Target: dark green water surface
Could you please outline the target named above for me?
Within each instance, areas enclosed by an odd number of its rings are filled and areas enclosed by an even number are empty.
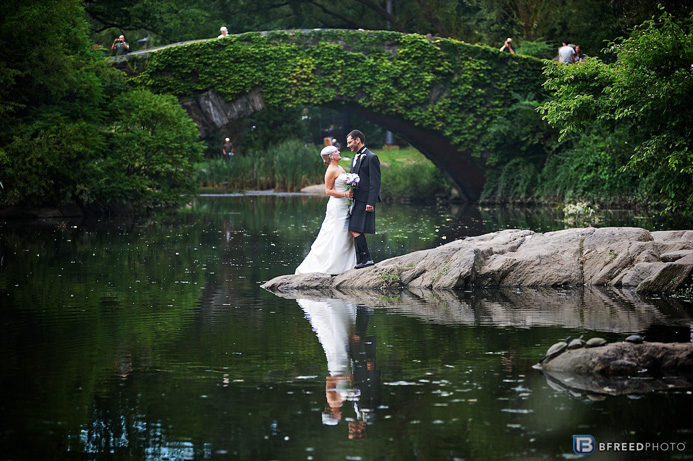
[[[613,289],[523,289],[441,293],[368,294],[355,298],[279,297],[259,287],[265,280],[292,272],[306,254],[324,216],[325,199],[308,195],[256,195],[199,197],[177,215],[154,218],[0,223],[0,459],[190,459],[307,460],[574,459],[573,435],[589,434],[598,442],[658,443],[659,449],[636,453],[600,452],[585,459],[693,459],[693,391],[686,378],[655,379],[645,375],[626,381],[581,382],[551,378],[532,368],[552,343],[567,336],[600,336],[614,342],[636,332],[653,341],[692,341],[693,307],[686,298],[644,298],[632,292]],[[509,228],[525,228],[543,232],[565,228],[553,211],[459,209],[383,204],[378,210],[378,235],[368,237],[375,260],[442,245],[457,238]],[[609,212],[603,225],[643,227],[652,230],[693,228],[691,221],[647,218],[626,212]],[[619,392],[636,385],[639,392]]]

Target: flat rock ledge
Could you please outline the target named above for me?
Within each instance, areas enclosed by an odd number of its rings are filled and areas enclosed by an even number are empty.
[[[612,286],[634,289],[643,293],[660,293],[673,292],[693,285],[693,231],[689,230],[651,232],[642,228],[620,227],[580,228],[544,233],[516,229],[506,230],[458,240],[430,250],[423,250],[384,260],[368,268],[351,270],[336,276],[318,273],[280,276],[266,282],[262,287],[277,294],[298,291],[360,290],[399,291],[403,289],[449,290],[496,287]]]

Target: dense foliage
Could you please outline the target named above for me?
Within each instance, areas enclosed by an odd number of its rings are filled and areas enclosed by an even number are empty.
[[[133,203],[139,211],[180,202],[180,193],[192,191],[190,181],[185,177],[193,162],[201,153],[195,125],[172,97],[160,96],[141,90],[133,92],[123,83],[121,74],[104,61],[102,54],[91,47],[82,4],[78,0],[60,1],[37,0],[1,10],[0,50],[0,177],[3,187],[0,191],[0,206],[54,206],[74,200],[87,210],[105,211]],[[36,27],[45,22],[46,12],[50,12],[51,27]]]
[[[175,98],[169,95],[157,95],[145,90],[138,89],[122,93],[112,101],[108,109],[113,118],[105,127],[109,147],[92,166],[90,190],[96,197],[122,203],[134,202],[138,207],[152,208],[179,204],[183,193],[196,193],[197,185],[190,174],[194,163],[201,157],[202,147],[198,140],[199,132]]]
[[[609,51],[619,58],[609,65],[596,58],[578,66],[547,65],[545,72],[548,78],[545,86],[554,93],[554,98],[543,105],[541,109],[548,121],[561,128],[563,138],[580,134],[578,144],[583,150],[571,164],[579,169],[579,175],[587,179],[596,173],[604,183],[617,183],[627,177],[629,181],[636,173],[642,182],[638,187],[643,188],[657,187],[654,191],[667,206],[668,211],[693,212],[693,112],[690,107],[693,90],[693,15],[685,22],[677,22],[666,12],[657,20],[651,20],[636,28],[630,37],[610,45]],[[612,178],[598,173],[599,169],[608,170]],[[599,187],[586,184],[589,190],[598,191]]]
[[[59,200],[71,197],[80,178],[79,170],[104,144],[96,125],[105,115],[102,106],[106,88],[100,81],[100,74],[106,73],[106,68],[100,68],[95,57],[90,51],[87,25],[81,17],[81,8],[78,1],[56,3],[45,0],[28,3],[23,2],[12,8],[2,8],[0,34],[0,178],[5,186],[0,198],[5,204],[29,202],[38,203],[49,197]],[[43,14],[49,7],[57,27],[35,27],[43,21]]]

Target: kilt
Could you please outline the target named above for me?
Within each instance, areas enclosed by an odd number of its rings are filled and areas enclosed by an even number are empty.
[[[375,234],[375,210],[372,212],[366,212],[365,208],[367,203],[365,202],[356,201],[353,208],[349,221],[349,230],[352,231],[367,234]]]

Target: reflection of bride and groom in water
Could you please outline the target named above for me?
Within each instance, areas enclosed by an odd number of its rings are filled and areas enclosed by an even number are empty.
[[[342,419],[348,421],[349,439],[362,438],[365,434],[366,424],[371,421],[380,402],[381,392],[380,372],[375,368],[375,339],[366,335],[369,318],[372,313],[370,308],[338,299],[319,300],[297,299],[324,350],[327,361],[328,373],[326,380],[326,405],[321,417],[324,425],[338,425]],[[347,405],[353,405],[355,418],[344,417],[343,411]]]

